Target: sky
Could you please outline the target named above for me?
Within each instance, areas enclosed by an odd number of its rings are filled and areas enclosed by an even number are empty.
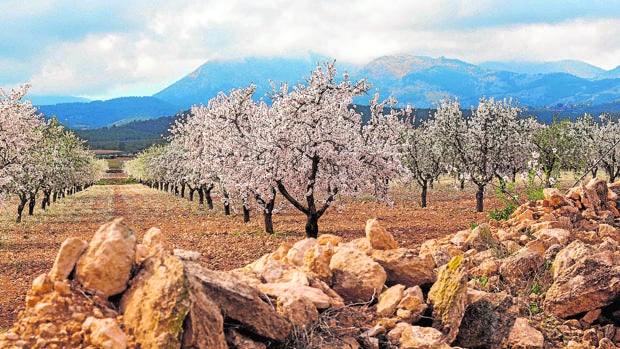
[[[345,63],[362,65],[383,55],[406,54],[460,59],[475,64],[487,61],[554,61],[568,59],[581,60],[605,69],[613,69],[620,64],[620,0],[602,1],[540,0],[534,1],[468,0],[136,0],[0,0],[0,88],[9,89],[27,82],[31,84],[30,93],[38,95],[68,95],[100,100],[123,96],[144,96],[154,94],[188,74],[207,61],[238,59],[246,57],[309,57],[310,53],[328,56]]]

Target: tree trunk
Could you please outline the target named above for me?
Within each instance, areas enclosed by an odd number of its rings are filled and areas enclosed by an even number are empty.
[[[275,204],[275,200],[276,194],[275,188],[272,188],[272,198],[266,203],[259,194],[255,195],[255,198],[258,203],[263,209],[262,209],[264,221],[265,232],[269,234],[274,234],[273,221],[272,217]]]
[[[211,191],[213,188],[213,186],[208,186],[210,187],[205,187],[204,194],[207,204],[209,210],[213,210],[214,208],[212,199],[211,195]]]
[[[460,179],[460,189],[461,191],[465,189],[465,179]]]
[[[202,205],[204,204],[204,200],[205,194],[204,188],[202,185],[198,190],[199,200],[199,204]]]
[[[31,217],[34,213],[34,209],[36,204],[36,193],[32,193],[31,191],[29,201],[29,208],[28,213]]]
[[[422,208],[426,208],[427,206],[427,198],[428,182],[427,180],[423,180],[425,181],[422,181],[421,189],[422,187],[421,196],[421,206]]]
[[[51,191],[49,190],[45,190],[43,191],[44,195],[41,205],[41,209],[44,210],[48,207],[47,206],[51,205],[50,201]]]
[[[194,193],[196,190],[196,188],[189,187],[189,201],[193,201],[194,197]]]
[[[476,193],[476,212],[483,212],[483,208],[484,204],[483,202],[484,196],[484,191],[485,185],[478,184],[478,189]]]
[[[266,211],[263,211],[264,224],[265,232],[269,234],[274,234],[273,220],[272,216],[272,212],[270,211],[264,210]]]
[[[25,195],[20,195],[20,202],[18,205],[17,209],[17,213],[16,222],[19,223],[21,222],[23,210],[28,200],[27,196]]]
[[[58,192],[56,191],[54,191],[52,201],[54,204],[56,201],[58,196]]]
[[[246,205],[243,205],[243,219],[244,223],[249,223],[250,221],[250,211]]]
[[[185,194],[186,184],[183,182],[181,185],[181,189],[180,194],[181,198],[185,198]]]
[[[316,214],[308,213],[305,227],[306,235],[309,238],[315,238],[315,240],[318,236],[318,222],[319,216]]]
[[[230,209],[229,196],[227,192],[225,190],[223,194],[224,200],[224,212],[225,216],[229,216],[230,214]]]

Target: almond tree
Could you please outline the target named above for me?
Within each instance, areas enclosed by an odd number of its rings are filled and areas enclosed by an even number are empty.
[[[554,117],[553,121],[549,124],[538,124],[532,140],[534,147],[534,154],[543,174],[543,179],[545,187],[552,187],[559,173],[560,169],[579,169],[587,167],[586,164],[590,147],[588,138],[579,136],[580,131],[576,129],[574,124],[568,119],[561,119]]]
[[[483,212],[483,203],[485,187],[496,178],[498,174],[507,173],[514,161],[515,139],[520,139],[518,118],[521,110],[510,101],[496,101],[492,98],[486,99],[482,98],[475,109],[472,109],[472,117],[464,118],[461,111],[459,102],[454,100],[445,100],[440,103],[434,118],[442,141],[448,147],[453,154],[455,160],[453,166],[468,180],[477,185],[476,200],[476,212]]]
[[[444,154],[440,140],[441,136],[433,119],[429,118],[430,119],[417,121],[413,120],[407,124],[407,129],[402,138],[403,145],[402,149],[403,155],[401,162],[407,172],[407,178],[417,182],[421,189],[421,207],[427,207],[427,193],[429,184],[433,181],[437,180],[439,176],[443,171],[445,167],[444,158]]]
[[[572,128],[579,142],[581,156],[590,160],[589,166],[593,176],[596,176],[596,171],[599,167],[603,168],[609,177],[609,181],[612,182],[620,175],[620,122],[617,117],[607,114],[602,114],[598,116],[598,123],[592,115],[586,113],[572,123]]]
[[[265,131],[265,137],[271,143],[269,147],[273,149],[273,174],[278,190],[293,206],[306,215],[305,231],[308,237],[317,237],[319,229],[317,222],[334,201],[337,195],[356,195],[362,190],[374,187],[373,179],[386,179],[389,173],[377,173],[378,166],[372,166],[379,161],[390,161],[394,154],[382,154],[380,147],[374,148],[364,141],[364,132],[381,127],[363,127],[361,115],[349,107],[354,97],[367,93],[369,86],[364,79],[353,83],[345,75],[342,80],[336,80],[337,74],[334,62],[317,67],[306,81],[291,87],[286,83],[274,92],[272,109],[273,125],[271,129]]]
[[[202,173],[205,181],[215,182],[222,188],[226,209],[231,202],[238,202],[243,206],[245,222],[249,220],[249,210],[254,198],[264,217],[266,232],[273,233],[272,215],[275,204],[275,184],[271,176],[269,155],[270,151],[265,144],[265,131],[272,119],[269,114],[270,108],[264,103],[255,103],[252,98],[257,86],[251,85],[247,88],[231,90],[228,94],[220,93],[205,106],[193,107],[190,116],[176,124],[171,130],[171,141],[181,143],[187,153],[186,157],[191,163],[196,172]]]
[[[0,202],[2,202],[2,195],[6,193],[6,187],[12,179],[11,174],[19,172],[20,164],[24,162],[30,151],[36,147],[40,134],[36,131],[43,123],[43,116],[36,113],[36,108],[31,105],[30,101],[23,101],[30,85],[23,85],[20,89],[16,90],[6,91],[0,87]]]
[[[620,119],[609,114],[602,114],[599,117],[601,123],[600,130],[598,134],[598,141],[596,144],[596,148],[601,161],[601,165],[609,176],[609,182],[614,182],[620,175]]]

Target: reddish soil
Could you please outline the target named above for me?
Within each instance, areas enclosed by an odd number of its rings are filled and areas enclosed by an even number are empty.
[[[226,270],[243,266],[274,249],[285,241],[295,241],[304,237],[304,216],[286,204],[274,218],[275,235],[267,235],[262,230],[262,218],[254,213],[250,223],[243,223],[241,215],[224,216],[219,201],[215,200],[217,208],[211,212],[196,202],[137,185],[96,186],[55,203],[45,212],[37,209],[34,216],[26,216],[21,224],[14,223],[11,217],[0,216],[0,327],[0,331],[9,328],[24,307],[25,296],[34,278],[50,269],[60,244],[68,237],[77,237],[88,240],[100,225],[116,217],[124,217],[136,233],[139,242],[148,228],[157,226],[166,234],[171,245],[176,248],[202,252],[202,263],[211,269]],[[420,208],[416,190],[400,190],[394,193],[395,201],[392,208],[363,198],[345,202],[339,211],[337,202],[319,221],[320,232],[336,234],[348,240],[364,236],[365,220],[378,217],[403,247],[417,248],[424,240],[449,234],[467,228],[472,224],[488,221],[488,213],[475,213],[474,190],[456,191],[447,186],[429,191],[429,208]],[[485,200],[485,209],[499,208],[502,204],[496,199],[490,198]]]

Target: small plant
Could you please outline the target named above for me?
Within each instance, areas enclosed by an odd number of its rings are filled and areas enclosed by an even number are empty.
[[[489,215],[491,219],[499,221],[502,220],[508,220],[513,212],[516,210],[516,205],[512,204],[509,204],[504,207],[505,208],[494,210],[489,211]]]
[[[543,287],[540,283],[536,282],[533,282],[531,286],[530,293],[531,294],[539,295],[540,296],[543,292]]]
[[[471,279],[479,281],[483,287],[487,287],[486,286],[488,282],[488,278],[487,276],[477,277],[475,276]]]
[[[477,228],[479,224],[476,222],[471,222],[469,225],[469,229],[472,230],[476,228],[476,226]]]
[[[541,312],[542,310],[537,303],[533,302],[532,302],[528,304],[527,309],[527,310],[530,315],[530,316],[535,315]]]

